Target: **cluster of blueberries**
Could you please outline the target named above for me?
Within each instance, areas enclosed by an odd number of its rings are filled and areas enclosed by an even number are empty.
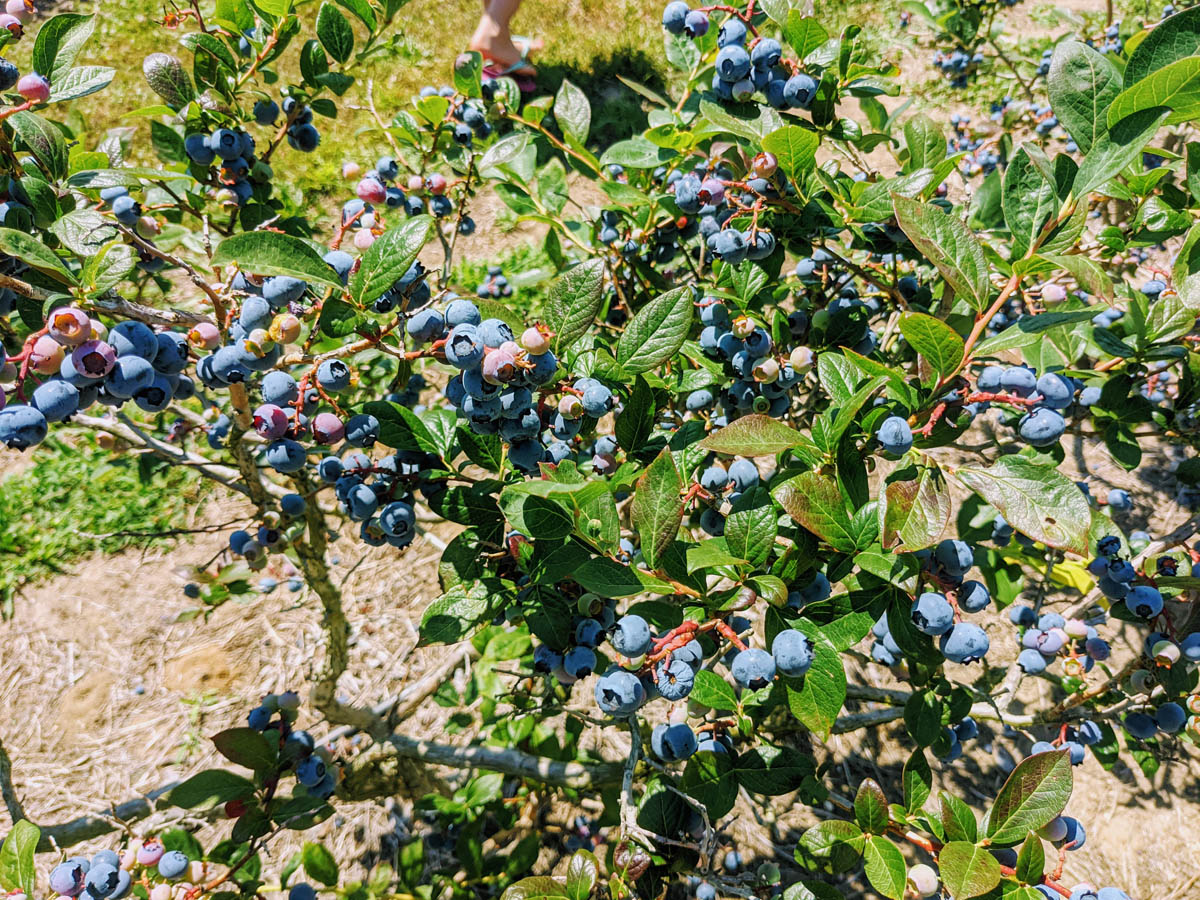
[[[973,53],[960,47],[948,52],[938,49],[932,59],[932,65],[946,76],[951,87],[958,89],[966,88],[970,79],[978,70],[984,59],[983,54],[977,51]]]
[[[389,155],[377,159],[375,166],[363,173],[357,163],[347,163],[343,168],[344,177],[361,177],[355,188],[356,197],[345,203],[342,209],[342,224],[354,233],[354,243],[358,249],[365,250],[382,231],[382,217],[375,208],[403,209],[407,215],[413,216],[428,212],[439,218],[447,217],[453,210],[453,204],[446,192],[449,185],[444,175],[435,172],[423,177],[415,173],[402,178],[398,161]]]
[[[600,662],[596,650],[607,640],[622,662],[609,666],[594,684],[594,700],[602,712],[614,717],[630,717],[646,703],[660,697],[673,704],[685,700],[694,687],[695,676],[707,655],[703,644],[694,636],[685,641],[671,631],[656,636],[643,616],[631,613],[616,620],[612,602],[585,593],[578,602],[583,615],[576,618],[572,646],[561,653],[544,644],[534,647],[533,668],[568,685],[593,673]],[[778,674],[793,678],[802,677],[812,665],[814,654],[812,642],[799,630],[785,629],[776,635],[769,649],[732,647],[723,657],[733,679],[742,689],[759,690],[769,685]],[[666,763],[686,759],[698,750],[733,752],[727,737],[710,728],[697,734],[686,721],[686,709],[652,729],[651,750]],[[750,622],[736,616],[726,624],[735,634],[749,631]]]
[[[1023,672],[1034,675],[1042,673],[1061,654],[1067,657],[1065,672],[1069,675],[1077,677],[1091,670],[1095,663],[1107,660],[1111,653],[1110,645],[1100,637],[1094,623],[1077,618],[1067,619],[1060,614],[1051,612],[1039,614],[1030,606],[1015,603],[1008,611],[1010,621],[1019,629],[1021,650],[1017,660]],[[1105,618],[1101,617],[1095,621],[1103,622]]]
[[[182,334],[170,331],[158,333],[138,321],[122,321],[110,330],[101,322],[76,307],[60,307],[49,314],[45,331],[28,345],[20,365],[33,375],[45,377],[30,393],[28,403],[4,404],[4,394],[0,393],[0,443],[22,450],[40,443],[47,435],[49,422],[62,422],[97,402],[118,408],[131,400],[146,412],[161,412],[173,398],[186,399],[195,393],[195,384],[183,373],[188,361],[187,338]],[[0,349],[0,366],[5,362]]]
[[[513,297],[514,289],[505,275],[501,266],[488,266],[485,279],[476,288],[476,294],[479,299],[497,299]]]
[[[1102,40],[1098,41],[1090,37],[1084,42],[1102,54],[1123,55],[1125,48],[1125,42],[1121,34],[1121,20],[1116,20],[1106,27]],[[1168,4],[1164,9],[1162,18],[1166,18],[1174,13],[1174,8]]]
[[[775,109],[809,109],[816,95],[818,83],[793,63],[782,60],[782,45],[773,38],[757,37],[747,50],[748,31],[744,22],[732,14],[721,23],[719,31],[712,90],[719,99],[729,101],[748,101],[757,91]],[[662,26],[671,34],[683,34],[694,39],[707,33],[710,23],[707,13],[701,10],[691,10],[684,0],[673,0],[663,9]]]
[[[486,111],[478,101],[468,99],[453,104],[451,114],[457,123],[454,128],[453,135],[453,141],[465,147],[470,147],[475,139],[486,140],[493,132],[493,126],[486,118]]]
[[[986,141],[981,137],[974,135],[970,129],[971,117],[955,113],[949,118],[953,133],[947,141],[947,148],[950,153],[961,153],[965,154],[959,164],[959,170],[964,178],[986,175],[1006,164],[1001,142]],[[1002,115],[1002,107],[998,115]]]
[[[336,778],[328,751],[323,747],[317,748],[311,735],[306,731],[294,728],[300,704],[299,694],[291,691],[265,695],[259,705],[248,714],[247,725],[258,732],[276,731],[281,742],[280,761],[282,767],[293,771],[297,781],[310,795],[322,799],[328,799],[336,788]]]
[[[723,163],[698,162],[690,173],[676,169],[665,174],[665,188],[673,194],[676,206],[686,215],[684,223],[657,230],[654,236],[655,245],[651,260],[661,265],[674,258],[680,240],[686,240],[697,234],[703,237],[709,256],[735,266],[746,259],[763,260],[775,252],[776,240],[767,228],[752,226],[744,231],[729,223],[737,213],[737,207],[753,206],[760,197],[773,198],[790,189],[787,185],[781,187],[775,178],[778,168],[778,160],[771,153],[759,153],[752,162],[745,187],[737,193],[733,172]],[[602,214],[599,241],[611,244],[618,240],[614,217]],[[625,256],[632,256],[645,251],[642,243],[630,237],[621,248]]]
[[[186,854],[178,850],[167,850],[158,838],[135,841],[121,853],[108,849],[99,851],[90,858],[81,856],[72,857],[57,865],[49,875],[49,888],[58,895],[83,900],[121,900],[131,894],[135,875],[141,883],[157,882],[149,890],[149,900],[169,900],[173,894],[173,888],[188,872],[192,864]]]
[[[910,612],[912,623],[920,632],[939,639],[939,647],[943,655],[952,662],[964,664],[984,659],[990,648],[990,640],[984,630],[975,623],[959,620],[961,613],[978,613],[990,605],[990,593],[981,581],[964,579],[974,563],[974,552],[967,542],[947,538],[931,550],[921,550],[915,554],[921,562],[923,573],[945,590],[922,592],[914,602]],[[903,655],[891,632],[888,616],[884,613],[871,628],[875,639],[871,649],[872,660],[891,667],[898,664]]]

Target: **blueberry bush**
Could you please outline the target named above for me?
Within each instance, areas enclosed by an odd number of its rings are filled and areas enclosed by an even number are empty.
[[[1088,824],[1063,814],[1084,758],[1156,770],[1200,741],[1200,549],[1191,543],[1200,518],[1157,536],[1129,529],[1137,491],[1096,489],[1077,460],[1099,451],[1133,473],[1149,447],[1175,447],[1183,506],[1200,507],[1200,224],[1200,142],[1189,140],[1200,106],[1200,8],[1169,10],[1160,22],[1061,35],[1043,58],[1005,60],[1027,96],[995,102],[986,141],[958,112],[946,123],[909,108],[896,65],[878,56],[856,25],[835,33],[788,0],[697,7],[675,0],[661,9],[665,57],[678,73],[667,94],[638,84],[649,127],[616,143],[592,139],[589,96],[567,79],[552,96],[523,96],[515,80],[485,77],[477,53],[458,57],[448,86],[427,88],[398,110],[347,102],[360,64],[383,51],[408,14],[403,0],[215,0],[172,13],[176,45],[147,56],[141,71],[161,102],[133,112],[138,128],[96,138],[72,112],[72,101],[105,89],[115,69],[74,64],[96,22],[73,12],[34,22],[26,0],[8,0],[2,37],[33,42],[31,70],[1,62],[0,441],[14,453],[85,428],[108,450],[190,468],[253,505],[256,526],[232,532],[221,558],[195,566],[185,593],[205,615],[271,568],[319,598],[326,643],[304,701],[331,731],[319,739],[296,727],[300,693],[272,695],[212,741],[229,764],[112,811],[128,823],[168,805],[229,824],[211,847],[183,828],[125,836],[119,849],[63,859],[68,847],[113,829],[95,816],[43,828],[26,821],[2,750],[0,782],[14,824],[0,848],[0,887],[26,899],[43,891],[86,900],[199,900],[286,890],[290,898],[687,896],[836,900],[848,878],[878,897],[1130,900],[1124,889],[1069,871]],[[352,540],[394,556],[435,528],[447,539],[420,638],[483,658],[459,703],[478,731],[465,746],[405,733],[404,718],[446,678],[434,670],[421,697],[354,706],[337,691],[348,662],[348,627],[327,544],[346,527]],[[313,841],[280,869],[267,851],[284,830],[305,831],[347,802],[402,794],[409,771],[431,765],[469,771],[453,793],[411,797],[436,834],[406,844],[365,882],[345,881],[333,852]],[[473,207],[485,193],[542,229],[552,277],[528,303],[515,273],[491,265],[476,285],[456,280],[456,244],[476,231]],[[348,162],[341,208],[315,209],[274,176],[320,156],[323,119],[358,115],[371,167]],[[765,859],[740,851],[725,834],[730,816],[783,796],[823,816]],[[1009,3],[956,3],[940,10],[909,4],[958,44],[947,64],[959,83],[994,39]],[[896,783],[844,783],[833,737],[886,726],[908,759]],[[519,805],[553,800],[579,809],[562,866],[544,875],[536,832],[496,850],[486,840],[516,826]],[[972,744],[1002,730],[1024,742],[1025,758],[994,761],[1007,778],[985,807],[942,778]],[[1144,636],[1132,653],[1113,646],[1113,630],[1132,625]],[[609,735],[601,746],[583,740],[588,724]],[[1036,681],[1041,705],[1018,699]]]

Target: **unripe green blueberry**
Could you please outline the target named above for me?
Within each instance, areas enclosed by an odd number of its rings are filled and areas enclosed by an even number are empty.
[[[778,362],[773,358],[765,358],[757,362],[753,368],[752,375],[757,382],[764,383],[773,383],[779,378],[780,372],[780,367]]]
[[[739,316],[733,321],[731,329],[736,338],[743,339],[748,337],[753,333],[756,326],[753,320],[745,316]]]
[[[814,355],[811,348],[800,346],[793,349],[789,357],[789,362],[794,372],[798,374],[802,374],[806,372],[812,367],[814,360]]]
[[[938,891],[939,879],[937,872],[931,867],[925,864],[918,864],[910,869],[907,876],[907,886],[918,897],[928,897],[933,895]]]

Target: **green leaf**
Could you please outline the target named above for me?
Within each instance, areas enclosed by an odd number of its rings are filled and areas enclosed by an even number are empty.
[[[183,138],[174,128],[153,119],[150,123],[151,142],[157,156],[165,162],[183,162],[187,157]]]
[[[1060,203],[1055,184],[1047,179],[1041,167],[1035,162],[1032,154],[1042,154],[1040,148],[1024,142],[1016,151],[1003,177],[1001,199],[1005,222],[1012,236],[1012,252],[1015,259],[1023,258],[1041,236],[1044,226],[1058,210]]]
[[[761,743],[753,749],[736,756],[734,773],[740,786],[752,793],[774,796],[785,794],[798,789],[808,780],[814,777],[817,769],[816,761],[811,756],[791,747],[776,747]]]
[[[627,168],[645,169],[654,168],[666,162],[676,155],[675,151],[657,146],[641,135],[629,139],[617,142],[606,149],[601,156],[600,161],[603,165],[617,164]]]
[[[801,836],[795,854],[798,862],[811,867],[814,861],[826,861],[835,873],[848,870],[856,864],[864,850],[865,838],[861,830],[855,823],[837,819],[827,819],[806,830]]]
[[[932,782],[932,773],[923,749],[917,748],[911,755],[904,765],[902,773],[902,779],[905,809],[910,813],[914,813],[922,809],[931,792]]]
[[[301,850],[302,864],[306,874],[327,887],[334,887],[338,884],[339,870],[338,863],[331,852],[321,844],[312,842],[306,842]]]
[[[336,0],[338,4],[352,13],[370,30],[374,30],[378,27],[375,12],[366,0]],[[469,54],[478,57],[477,53]]]
[[[1004,456],[987,468],[963,467],[956,472],[958,479],[985,499],[1018,531],[1049,546],[1083,555],[1088,554],[1088,532],[1091,522],[1091,512],[1086,498],[1074,482],[1055,469],[1039,464],[1024,456]]]
[[[585,145],[588,137],[591,118],[591,106],[584,92],[568,79],[563,79],[554,99],[553,111],[560,130],[568,142],[580,147]]]
[[[987,849],[962,841],[953,841],[944,846],[938,856],[939,873],[943,883],[955,900],[966,900],[987,893],[999,884],[1001,876],[1000,864]]]
[[[1144,148],[1169,113],[1166,108],[1156,107],[1137,112],[1118,121],[1098,140],[1090,153],[1083,159],[1073,185],[1073,192],[1077,198],[1083,198],[1091,191],[1100,187],[1132,162],[1140,158]]]
[[[669,448],[664,448],[638,480],[630,509],[631,521],[640,538],[642,554],[649,568],[656,569],[660,566],[663,554],[674,540],[681,522],[684,505],[681,494],[683,483]]]
[[[684,285],[660,295],[644,306],[625,327],[618,340],[616,358],[621,367],[630,374],[645,372],[657,367],[677,354],[687,337],[694,315],[693,288],[689,285]]]
[[[1015,876],[1023,883],[1033,885],[1040,883],[1045,870],[1045,852],[1041,841],[1034,833],[1030,832],[1022,843],[1015,868]]]
[[[641,450],[652,433],[654,425],[655,405],[653,392],[643,376],[639,375],[635,379],[633,389],[629,399],[624,402],[622,411],[615,417],[614,432],[619,444],[633,454]]]
[[[907,312],[901,318],[899,326],[900,330],[912,348],[921,354],[938,375],[946,375],[956,370],[964,356],[964,341],[957,333],[942,321],[926,314],[915,312]]]
[[[1130,54],[1124,70],[1124,84],[1127,88],[1156,72],[1181,59],[1196,55],[1200,50],[1200,10],[1193,6],[1156,24]]]
[[[1049,100],[1053,111],[1062,125],[1075,141],[1081,154],[1086,155],[1108,129],[1108,123],[1118,120],[1108,115],[1109,108],[1120,91],[1121,77],[1115,66],[1103,55],[1079,41],[1061,41],[1055,46],[1047,81]]]
[[[179,41],[196,56],[208,56],[233,73],[237,71],[237,62],[227,44],[212,34],[204,32],[192,32],[183,36]]]
[[[812,459],[820,458],[820,454],[815,445],[806,435],[767,415],[751,414],[738,419],[729,425],[714,432],[700,442],[699,446],[706,450],[727,455],[740,455],[749,457],[775,455],[786,450],[804,451],[802,457],[813,454]]]
[[[457,429],[456,434],[459,446],[470,461],[492,473],[498,472],[504,455],[503,447],[499,435],[477,435],[469,427],[461,426]]]
[[[1188,57],[1174,62],[1156,71],[1122,91],[1106,109],[1108,123],[1115,123],[1137,112],[1156,107],[1166,107],[1172,111],[1165,124],[1176,124],[1192,120],[1200,116],[1200,57]]]
[[[836,647],[822,631],[806,619],[799,619],[794,626],[808,637],[814,646],[814,660],[799,689],[788,686],[787,691],[789,709],[796,718],[823,740],[828,740],[834,723],[844,703],[846,695],[846,678],[841,656]]]
[[[340,63],[347,63],[353,51],[354,41],[353,30],[343,14],[332,3],[326,2],[321,6],[317,16],[316,27],[316,34],[322,46],[333,59]]]
[[[361,305],[366,306],[390,289],[409,269],[430,237],[434,226],[434,219],[426,214],[404,220],[399,226],[384,232],[363,254],[358,270],[354,274],[350,283],[351,294]]]
[[[749,561],[733,555],[729,550],[725,538],[709,538],[697,545],[688,547],[686,554],[686,565],[688,573],[691,574],[699,570],[724,566],[749,566]]]
[[[41,832],[39,828],[26,818],[15,822],[0,847],[0,887],[12,891],[21,891],[28,897],[34,896],[36,876],[35,855]]]
[[[364,326],[367,320],[360,311],[348,303],[336,297],[331,297],[322,304],[318,320],[317,327],[319,332],[329,337],[340,338],[356,333]]]
[[[858,530],[852,526],[850,517],[841,488],[834,477],[810,471],[794,477],[773,489],[773,496],[795,521],[823,540],[836,550],[843,552],[851,552],[857,549]]]
[[[917,468],[912,478],[898,477],[910,473],[910,469],[901,470],[894,475],[884,489],[879,507],[881,542],[885,549],[901,548],[909,552],[932,546],[938,539],[949,521],[952,510],[952,501],[946,481],[940,469],[932,459],[927,458],[928,464]]]
[[[762,139],[763,149],[775,155],[781,168],[793,180],[800,180],[816,166],[816,152],[820,142],[816,133],[809,129],[789,124],[772,132]]]
[[[259,772],[264,772],[273,768],[277,761],[277,754],[260,732],[247,727],[225,729],[212,737],[213,744],[221,755],[233,762]]]
[[[724,536],[729,552],[757,567],[765,564],[773,547],[778,530],[778,515],[771,502],[769,491],[764,486],[757,486],[750,491],[744,492],[733,505],[731,512],[726,518]]]
[[[732,685],[718,674],[706,669],[700,669],[696,674],[693,688],[689,696],[689,700],[718,711],[735,711],[740,707]]]
[[[882,896],[896,900],[900,900],[904,896],[906,884],[906,868],[903,856],[898,848],[888,838],[877,835],[871,835],[866,840],[864,848],[864,871],[869,882]]]
[[[921,748],[932,746],[942,734],[942,703],[934,691],[923,690],[912,693],[905,705],[904,714],[905,726],[910,736]]]
[[[492,614],[492,597],[487,586],[483,581],[470,584],[461,583],[452,587],[425,610],[419,628],[420,642],[423,646],[440,643],[452,644],[461,640]]]
[[[962,222],[935,206],[893,194],[893,202],[898,224],[913,243],[937,268],[956,293],[980,312],[988,306],[991,290],[988,274],[988,266],[982,247],[976,238]]]
[[[689,760],[680,781],[680,789],[705,806],[710,820],[717,820],[731,811],[737,798],[738,792],[737,779],[729,777],[734,764],[729,754],[703,751],[694,754]]]
[[[570,268],[557,277],[549,287],[544,310],[544,317],[554,330],[553,349],[556,354],[562,354],[587,332],[603,304],[603,282],[604,260],[595,259]]]
[[[1021,317],[1012,325],[993,337],[979,343],[974,350],[973,357],[978,358],[984,356],[995,355],[1004,351],[1031,346],[1044,342],[1046,331],[1057,328],[1064,328],[1083,322],[1088,322],[1095,316],[1095,311],[1090,309],[1061,312],[1046,312],[1035,315],[1026,315]]]
[[[1111,303],[1114,297],[1113,281],[1098,263],[1081,254],[1056,254],[1044,253],[1039,256],[1059,269],[1066,270],[1074,277],[1082,289]]]
[[[974,843],[978,837],[978,824],[974,813],[968,805],[959,798],[945,792],[940,792],[940,802],[942,817],[942,823],[947,839],[953,841],[963,841]]]
[[[77,283],[75,276],[68,270],[60,258],[39,239],[30,234],[12,229],[0,228],[0,253],[17,258],[40,272],[66,284],[73,285]]]
[[[584,588],[606,598],[619,599],[632,596],[649,591],[662,594],[671,594],[675,592],[671,584],[605,557],[597,557],[589,560],[572,573],[572,577]]]
[[[785,20],[782,24],[784,36],[801,60],[814,50],[826,43],[829,39],[828,30],[815,18],[803,15],[796,9],[789,9]]]
[[[243,777],[223,769],[213,769],[200,772],[170,790],[169,799],[174,806],[187,809],[202,810],[225,804],[231,800],[250,797],[255,793],[254,783]]]
[[[55,125],[37,114],[27,111],[21,111],[9,117],[8,121],[16,136],[24,147],[28,149],[46,172],[53,182],[65,178],[68,172],[68,152],[63,134]]]
[[[95,28],[95,20],[92,15],[62,14],[51,18],[39,27],[31,57],[31,70],[41,74],[48,79],[53,89],[74,63]]]
[[[149,86],[173,109],[180,109],[195,98],[195,89],[189,76],[178,58],[162,52],[154,52],[145,57],[143,61],[143,74]]]
[[[80,66],[68,70],[53,85],[48,103],[57,103],[77,99],[98,92],[107,86],[114,79],[116,69],[105,66]]]
[[[531,876],[515,882],[506,889],[501,896],[501,900],[557,900],[568,896],[566,888],[553,878],[548,876]]]
[[[946,158],[946,141],[943,129],[929,117],[923,114],[916,114],[906,121],[904,127],[905,141],[909,155],[907,170],[912,172],[926,167],[931,169]]]
[[[880,835],[886,831],[889,819],[887,800],[881,787],[871,778],[863,780],[857,792],[854,803],[855,817],[859,825],[865,832]]]
[[[598,861],[593,853],[583,848],[574,853],[569,861],[566,876],[564,887],[566,895],[571,900],[587,900],[598,880],[599,870]]]
[[[1040,753],[1030,756],[1017,765],[998,793],[987,819],[987,835],[994,843],[1007,844],[1022,839],[1027,832],[1038,830],[1061,813],[1069,799],[1073,786],[1073,776],[1068,752],[1064,750]]]
[[[225,239],[217,247],[212,261],[214,266],[236,265],[244,272],[265,275],[282,275],[320,283],[341,289],[342,285],[338,276],[311,245],[301,239],[277,232],[257,231],[241,233]]]

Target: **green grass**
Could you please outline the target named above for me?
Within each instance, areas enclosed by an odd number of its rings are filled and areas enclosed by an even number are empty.
[[[53,437],[36,449],[33,465],[0,480],[0,611],[8,616],[21,589],[57,574],[76,572],[87,556],[95,552],[114,553],[132,547],[150,547],[169,539],[152,535],[179,527],[187,511],[202,501],[206,488],[191,470],[154,464],[150,457],[116,454],[98,448],[89,436],[76,436],[70,444]]]

